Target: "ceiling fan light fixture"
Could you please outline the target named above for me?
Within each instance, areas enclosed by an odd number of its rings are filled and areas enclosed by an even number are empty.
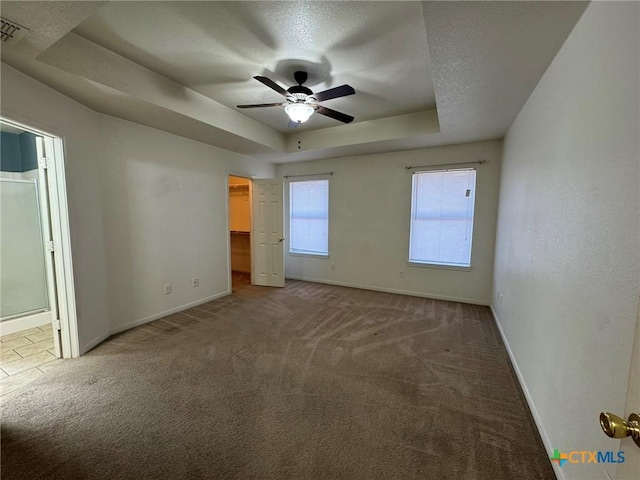
[[[294,77],[299,84],[286,89],[267,77],[261,76],[253,76],[258,81],[286,98],[286,102],[242,105],[237,105],[237,108],[283,107],[290,120],[290,127],[295,127],[307,121],[314,112],[346,124],[353,121],[355,117],[317,104],[320,102],[355,94],[355,90],[350,85],[346,84],[316,93],[303,85],[307,78],[307,73],[302,71],[296,71]]]
[[[307,121],[314,112],[314,108],[308,104],[302,103],[293,103],[285,106],[285,111],[291,120],[292,121],[298,123],[303,123]]]

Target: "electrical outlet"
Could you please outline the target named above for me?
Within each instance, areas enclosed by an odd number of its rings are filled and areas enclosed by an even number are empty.
[[[170,284],[166,284],[164,288],[165,294],[167,294],[167,295],[172,293],[172,285]]]
[[[331,270],[335,270],[335,264],[333,263],[331,263],[330,268]]]
[[[198,287],[199,285],[199,278],[197,277],[193,277],[192,280],[192,286],[194,287]]]
[[[404,278],[404,271],[400,271],[399,274],[399,278]]]

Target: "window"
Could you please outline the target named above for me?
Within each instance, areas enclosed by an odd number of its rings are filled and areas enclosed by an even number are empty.
[[[470,267],[474,210],[476,169],[455,169],[414,173],[412,183],[412,199],[409,256],[409,262],[462,267]]]
[[[317,255],[328,255],[328,193],[329,179],[320,179],[319,180],[297,181],[290,181],[290,253]]]

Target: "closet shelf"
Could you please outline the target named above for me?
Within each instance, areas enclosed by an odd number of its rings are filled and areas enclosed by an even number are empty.
[[[249,231],[235,230],[230,230],[231,235],[232,234],[235,234],[250,235],[250,233]]]

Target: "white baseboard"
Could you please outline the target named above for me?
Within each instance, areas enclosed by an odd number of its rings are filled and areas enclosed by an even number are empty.
[[[397,294],[448,301],[477,305],[490,306],[489,302],[483,300],[449,296],[406,290],[396,289],[346,282],[335,281],[294,276],[287,275],[286,278],[288,279],[312,282],[353,288]]]
[[[493,306],[494,305],[490,305],[491,312],[509,356],[524,395],[546,450],[549,454],[553,455],[553,446],[552,446],[541,418],[534,403],[518,365],[509,343]],[[556,462],[550,462],[556,476],[558,480],[567,480],[562,470]]]
[[[121,332],[167,316],[208,302],[231,294],[231,290],[228,290],[223,292],[188,303],[139,319],[110,329],[110,336]]]

